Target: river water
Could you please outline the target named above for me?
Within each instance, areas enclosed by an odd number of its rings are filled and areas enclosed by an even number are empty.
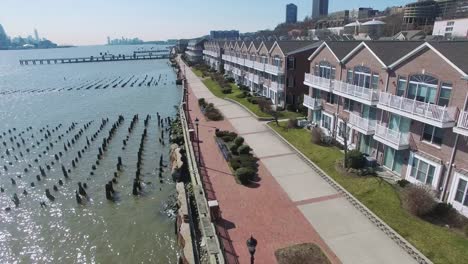
[[[161,131],[167,128],[158,126],[156,112],[162,117],[175,116],[176,112],[174,106],[179,104],[182,90],[175,83],[176,75],[166,60],[156,60],[21,66],[18,59],[98,56],[102,53],[131,55],[135,49],[158,49],[158,46],[98,46],[42,50],[0,51],[0,187],[0,263],[176,263],[178,251],[174,231],[174,215],[165,207],[169,198],[176,191],[167,167],[169,146],[167,132],[161,143]],[[137,168],[137,156],[144,127],[144,120],[148,114],[152,116],[147,125],[147,137],[144,142],[143,159],[140,178],[144,182],[141,194],[137,196],[132,195],[132,186]],[[99,147],[120,115],[124,116],[124,121],[117,129],[100,161],[96,164]],[[122,156],[123,170],[117,173],[114,195],[116,202],[106,201],[105,184],[113,179],[118,158]],[[81,196],[83,204],[78,204],[75,194],[79,182],[86,183],[88,198]],[[134,114],[140,115],[131,134],[127,131]],[[159,159],[162,154],[164,162],[162,178],[159,174]],[[46,188],[55,197],[54,201],[49,200],[45,193]],[[18,207],[11,199],[16,193],[19,201]],[[69,171],[67,180],[62,171],[62,165]],[[103,119],[110,121],[98,132]],[[40,167],[44,169],[45,176],[41,176]],[[122,141],[128,138],[125,148]]]

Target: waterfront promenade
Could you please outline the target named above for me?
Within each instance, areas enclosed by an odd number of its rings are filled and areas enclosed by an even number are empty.
[[[199,78],[186,67],[186,76],[189,87],[189,106],[192,122],[197,116],[200,120],[200,149],[202,160],[202,171],[209,198],[218,200],[222,213],[222,220],[217,223],[221,234],[224,226],[228,233],[221,237],[232,240],[233,250],[228,248],[226,255],[230,264],[238,256],[239,263],[248,263],[249,257],[245,242],[252,233],[258,241],[256,263],[276,263],[274,253],[277,249],[298,243],[311,242],[317,243],[334,263],[416,263],[413,259],[355,208],[311,168],[291,147],[280,140],[268,127],[264,122],[257,121],[250,113],[237,104],[215,97],[204,85]],[[214,139],[214,128],[233,130],[240,134],[253,149],[254,154],[260,159],[259,177],[260,181],[253,186],[247,187],[237,184],[219,150]],[[197,98],[204,98],[215,105],[225,115],[225,120],[220,122],[207,122],[198,108]]]

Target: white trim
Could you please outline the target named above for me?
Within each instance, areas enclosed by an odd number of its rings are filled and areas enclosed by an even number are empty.
[[[332,114],[330,114],[325,111],[321,111],[321,115],[324,115],[331,118],[330,125],[330,129],[326,128],[322,126],[323,120],[324,120],[322,116],[321,118],[320,123],[320,128],[329,136],[331,136],[333,133],[335,118],[336,117]]]
[[[459,180],[462,179],[468,182],[468,177],[457,172],[456,173],[455,171],[453,180],[451,185],[450,192],[449,196],[447,200],[448,203],[452,204],[452,206],[462,214],[467,217],[468,217],[468,206],[466,206],[462,204],[457,201],[455,201],[455,198],[456,190],[458,186]]]
[[[414,178],[410,176],[410,172],[411,174],[413,160],[415,157],[420,160],[427,163],[432,166],[435,167],[434,175],[432,181],[431,187],[435,190],[437,190],[437,188],[442,170],[442,164],[432,161],[422,156],[417,154],[417,152],[410,152],[410,156],[408,162],[406,175],[405,179],[414,184],[425,185],[427,184],[423,183],[416,179],[416,175],[414,175]]]
[[[334,56],[338,63],[340,63],[340,61],[339,59],[333,51],[328,45],[326,42],[324,42],[309,56],[308,60],[311,61],[313,57],[314,57],[324,48],[322,47],[327,47],[332,54]]]
[[[279,44],[278,45],[278,41],[275,41],[275,42],[270,49],[268,53],[269,53],[270,57],[271,55],[271,53],[275,47],[275,46],[279,46],[278,47],[284,59],[286,57]]]
[[[457,66],[435,48],[431,45],[429,43],[425,42],[418,47],[416,48],[412,51],[405,55],[401,58],[392,64],[387,67],[391,69],[393,69],[394,68],[414,55],[420,51],[427,47],[433,51],[438,55],[446,62],[461,74],[462,74],[462,78],[468,78],[468,74],[464,72]]]
[[[365,42],[361,42],[360,44],[349,53],[343,58],[342,62],[345,63],[349,57],[360,50],[363,47],[367,48],[369,51],[378,61],[383,67],[383,68],[387,68],[387,64],[386,66],[381,59],[371,50]]]

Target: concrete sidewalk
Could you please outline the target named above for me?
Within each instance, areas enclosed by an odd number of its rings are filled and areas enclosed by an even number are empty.
[[[215,97],[192,71],[187,67],[186,77],[193,94],[198,98],[204,98],[218,108],[236,131],[245,138],[246,142],[251,146],[255,154],[281,187],[287,194],[289,198],[302,213],[315,230],[336,255],[344,263],[367,263],[371,264],[378,263],[416,263],[416,261],[387,236],[353,206],[322,178],[303,160],[299,156],[296,151],[282,141],[267,127],[266,123],[258,121],[247,111],[237,104]]]

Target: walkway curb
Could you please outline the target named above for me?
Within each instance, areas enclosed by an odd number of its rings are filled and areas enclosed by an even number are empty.
[[[421,264],[433,264],[432,262],[410,243],[389,226],[356,198],[332,178],[294,146],[289,142],[269,125],[272,122],[268,122],[267,126],[272,133],[286,144],[303,160],[337,191],[342,194],[350,204],[357,209],[379,229],[383,232],[414,259]]]

